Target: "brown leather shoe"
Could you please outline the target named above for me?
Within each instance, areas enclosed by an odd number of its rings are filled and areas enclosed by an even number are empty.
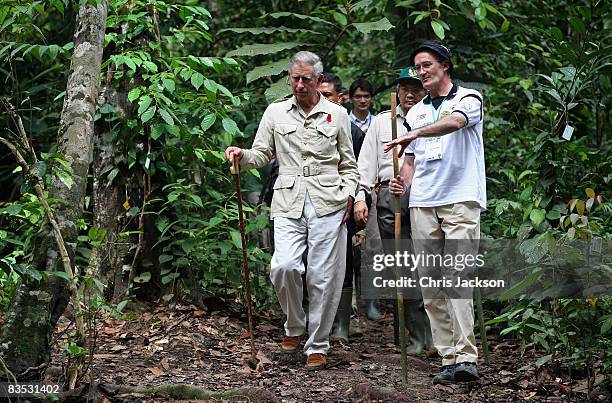
[[[318,353],[314,353],[310,355],[309,355],[307,359],[306,366],[305,366],[307,370],[317,370],[324,369],[326,365],[327,361],[326,356],[325,354]]]
[[[293,353],[297,351],[300,345],[301,340],[301,336],[284,336],[283,340],[281,344],[281,348],[284,353]]]

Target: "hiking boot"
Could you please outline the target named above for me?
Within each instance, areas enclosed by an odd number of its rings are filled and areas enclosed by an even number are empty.
[[[454,375],[455,381],[460,382],[468,382],[475,381],[479,379],[477,367],[477,363],[467,362],[463,362],[456,365]]]
[[[308,370],[317,370],[324,369],[326,365],[327,361],[326,359],[326,355],[321,353],[314,353],[310,355],[309,355],[307,359],[307,361],[305,367]]]
[[[293,353],[297,351],[300,345],[301,340],[301,336],[284,336],[283,340],[281,344],[281,350],[285,353]]]
[[[447,385],[453,383],[455,380],[455,365],[445,365],[447,366],[442,366],[440,372],[434,376],[433,381],[433,385],[438,384]]]

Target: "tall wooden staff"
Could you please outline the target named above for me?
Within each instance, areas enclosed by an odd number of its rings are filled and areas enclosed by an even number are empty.
[[[230,161],[231,165],[230,170],[231,174],[235,176],[237,196],[240,228],[242,246],[243,272],[246,295],[247,311],[248,323],[250,338],[252,361],[253,365],[257,363],[257,358],[256,354],[254,336],[252,314],[251,294],[250,283],[250,273],[248,263],[246,239],[245,234],[245,230],[242,199],[241,191],[240,172],[238,160],[233,153],[230,156]]]
[[[407,360],[406,343],[405,324],[403,296],[401,289],[398,286],[396,295],[397,301],[398,323],[401,355],[402,373],[402,380],[407,383]],[[401,197],[396,195],[394,198],[394,205],[395,225],[394,229],[395,237],[394,243],[395,251],[399,251],[400,247],[401,233]],[[393,91],[390,96],[391,98],[391,116],[392,140],[397,140],[397,120],[396,116],[397,102],[397,95]],[[393,151],[393,163],[394,177],[399,176],[398,148],[394,146]],[[395,266],[395,276],[399,279],[399,274]]]

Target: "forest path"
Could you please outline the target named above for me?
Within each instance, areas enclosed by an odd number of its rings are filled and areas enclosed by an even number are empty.
[[[393,336],[392,317],[388,313],[382,321],[374,322],[361,318],[362,336],[352,338],[348,345],[333,343],[328,359],[328,368],[320,371],[308,371],[304,369],[305,357],[301,352],[287,355],[280,352],[279,342],[282,337],[282,315],[259,316],[255,318],[256,344],[263,367],[253,370],[248,365],[250,350],[246,321],[218,313],[213,314],[193,306],[176,304],[172,307],[164,306],[143,307],[128,314],[126,319],[106,318],[98,322],[98,346],[95,353],[92,378],[103,385],[103,401],[123,402],[140,401],[171,401],[195,399],[199,396],[162,385],[193,385],[208,391],[235,393],[233,399],[244,401],[318,402],[323,401],[453,401],[554,401],[581,400],[580,384],[571,386],[544,370],[536,371],[534,362],[537,357],[521,358],[515,343],[490,341],[493,359],[490,365],[479,364],[481,379],[476,383],[448,386],[432,385],[432,376],[439,370],[439,357],[409,357],[408,383],[402,383],[399,349],[392,344]],[[53,360],[54,365],[60,365],[62,342],[56,343]],[[145,391],[140,389],[118,390],[117,385],[155,387]],[[214,401],[221,396],[212,394],[207,397]],[[60,322],[59,333],[63,330]]]

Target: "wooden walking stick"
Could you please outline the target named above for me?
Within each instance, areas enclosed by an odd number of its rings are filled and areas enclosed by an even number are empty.
[[[479,287],[475,287],[475,301],[477,310],[479,327],[480,334],[482,345],[486,365],[490,364],[490,355],[488,345],[488,341],[486,333],[486,329],[484,321],[484,316],[481,295]]]
[[[242,247],[243,272],[246,295],[248,326],[250,335],[251,353],[252,363],[255,367],[258,361],[256,352],[254,336],[252,314],[251,294],[250,285],[250,273],[248,263],[247,250],[244,220],[242,198],[241,191],[240,172],[238,160],[232,152],[230,155],[230,161],[231,165],[230,170],[231,174],[235,177],[238,207],[239,219]]]
[[[403,382],[407,382],[407,357],[406,344],[405,323],[403,295],[401,290],[398,286],[396,295],[397,301],[398,322],[402,370],[402,378]],[[395,235],[394,243],[395,247],[395,251],[399,251],[400,247],[401,233],[401,200],[400,196],[394,196],[394,205],[395,225],[394,229]],[[397,96],[395,92],[391,92],[391,116],[392,140],[397,140],[397,120],[396,116],[397,102]],[[393,148],[393,162],[394,178],[399,175],[398,151],[397,146]],[[395,277],[399,278],[396,265],[395,270]]]

